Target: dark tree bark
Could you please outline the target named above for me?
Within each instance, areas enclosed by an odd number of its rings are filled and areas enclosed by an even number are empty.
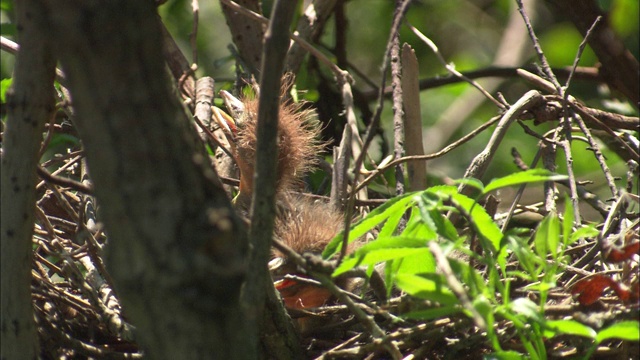
[[[260,327],[253,329],[254,333],[251,337],[257,339],[262,336],[260,346],[253,347],[264,349],[262,357],[287,359],[300,357],[301,353],[291,325],[287,320],[282,304],[276,295],[267,266],[271,250],[271,242],[274,227],[278,149],[277,145],[280,98],[282,83],[281,79],[289,45],[289,29],[298,1],[284,0],[276,0],[271,15],[272,20],[265,34],[264,51],[261,64],[260,91],[257,128],[256,171],[250,212],[251,216],[250,239],[251,244],[250,263],[250,270],[243,296],[244,302],[249,306],[248,315],[255,318]]]
[[[637,107],[640,99],[640,67],[638,61],[627,48],[611,27],[608,20],[608,16],[601,11],[596,1],[592,0],[579,2],[558,0],[546,0],[572,21],[584,37],[598,16],[603,16],[605,20],[596,26],[588,41],[589,44],[596,54],[602,66],[601,73],[609,85],[623,94]],[[629,14],[633,17],[638,14]]]
[[[36,170],[44,123],[51,117],[54,107],[53,81],[55,74],[55,61],[43,33],[42,22],[42,13],[34,1],[27,0],[17,2],[16,7],[18,39],[22,46],[16,58],[12,88],[7,94],[8,119],[5,133],[4,131],[1,179],[1,308],[1,359],[35,359],[39,355],[37,333],[31,299],[31,289],[32,239],[34,223]]]
[[[259,77],[258,71],[260,68],[262,53],[263,38],[265,31],[265,27],[260,23],[244,15],[234,11],[221,2],[222,9],[226,19],[235,45],[243,62],[246,72],[253,75],[257,78]],[[239,5],[258,14],[262,14],[261,4],[261,0],[235,0]]]
[[[76,124],[84,146],[103,220],[109,237],[106,260],[126,315],[137,328],[137,335],[148,357],[157,359],[250,358],[252,341],[244,332],[255,325],[246,321],[239,296],[246,272],[247,235],[244,225],[232,209],[220,182],[190,121],[171,86],[163,59],[160,24],[152,1],[52,1],[47,3],[49,18],[47,25],[68,81],[76,116]]]

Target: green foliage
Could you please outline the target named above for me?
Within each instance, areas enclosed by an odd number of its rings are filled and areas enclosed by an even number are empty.
[[[486,194],[495,190],[506,187],[528,183],[542,182],[547,181],[558,181],[568,179],[567,175],[562,175],[554,174],[544,169],[532,169],[530,170],[511,174],[501,178],[493,180],[484,188],[483,193]]]
[[[488,359],[547,359],[544,339],[560,335],[585,337],[592,340],[593,351],[598,344],[607,339],[637,340],[638,321],[617,323],[599,332],[588,326],[572,320],[546,320],[545,306],[549,292],[565,264],[565,249],[581,237],[598,235],[594,226],[584,226],[574,230],[574,211],[569,200],[565,199],[566,206],[562,218],[552,212],[541,221],[530,244],[528,234],[515,228],[503,233],[484,209],[477,203],[478,199],[499,188],[539,182],[563,180],[567,177],[546,171],[534,169],[495,179],[486,186],[474,179],[465,179],[459,183],[476,188],[480,194],[476,199],[460,194],[455,186],[438,186],[394,198],[353,225],[350,230],[349,241],[353,241],[377,227],[380,229],[377,239],[363,246],[345,258],[332,275],[337,276],[358,266],[372,267],[378,264],[385,264],[386,278],[392,281],[394,286],[415,298],[426,301],[430,306],[413,310],[401,316],[409,319],[430,320],[455,314],[471,314],[467,305],[463,304],[443,270],[437,263],[428,243],[436,241],[445,254],[459,254],[446,259],[452,274],[463,287],[471,305],[487,324],[486,337],[496,352],[484,357]],[[528,355],[502,349],[494,326],[500,318],[511,322]],[[528,284],[525,288],[538,294],[539,301],[535,302],[526,297],[512,297],[511,284],[515,278]],[[465,219],[472,230],[472,234],[460,236],[451,220],[451,214]],[[340,233],[325,250],[324,255],[327,259],[336,254],[342,241]],[[475,253],[468,246],[470,236],[479,239],[483,252]],[[507,256],[519,266],[506,267]],[[406,226],[400,227],[401,219],[408,216]],[[470,260],[460,260],[460,254]]]
[[[2,103],[6,103],[6,93],[7,91],[10,87],[12,83],[12,78],[8,78],[6,79],[2,79],[0,82],[0,102]]]
[[[619,35],[624,36],[638,36],[639,26],[638,18],[631,14],[638,14],[640,11],[639,1],[635,0],[615,0],[611,9],[610,22]]]

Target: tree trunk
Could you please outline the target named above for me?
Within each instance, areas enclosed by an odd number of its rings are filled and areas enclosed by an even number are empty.
[[[32,239],[34,224],[36,168],[44,123],[50,118],[54,108],[53,83],[55,72],[55,62],[42,31],[42,16],[32,1],[16,2],[18,40],[22,43],[18,54],[14,71],[12,88],[7,94],[8,120],[3,142],[1,181],[1,289],[1,359],[35,359],[39,355],[37,333],[31,299]]]
[[[109,237],[106,258],[108,268],[115,282],[125,314],[137,328],[138,339],[150,358],[183,359],[219,358],[224,359],[248,358],[250,343],[244,331],[255,324],[247,323],[238,298],[246,273],[247,238],[245,226],[235,213],[185,111],[171,87],[162,54],[161,28],[152,1],[75,2],[53,1],[47,3],[50,16],[48,27],[66,75],[76,115],[76,124],[84,146],[103,220]]]

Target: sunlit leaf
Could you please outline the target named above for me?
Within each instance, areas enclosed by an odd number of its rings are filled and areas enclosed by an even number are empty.
[[[610,326],[598,332],[596,339],[597,343],[610,339],[618,339],[632,341],[640,341],[640,326],[638,321],[621,321]]]
[[[545,217],[538,226],[534,239],[535,249],[536,253],[542,258],[545,258],[550,253],[554,259],[557,257],[557,253],[560,233],[559,224],[559,220],[556,214],[552,212]]]
[[[401,237],[391,237],[389,238],[379,238],[361,247],[345,259],[334,271],[333,276],[337,276],[358,266],[363,266],[372,265],[383,262],[412,255],[421,254],[426,257],[432,256],[426,246],[426,240],[422,239]]]
[[[402,261],[397,268],[397,273],[406,273],[413,274],[430,273],[435,272],[436,268],[435,260],[432,254],[427,247],[424,252],[419,252],[409,255],[395,261]]]
[[[455,179],[453,183],[457,185],[462,184],[478,189],[481,192],[485,192],[483,183],[479,180],[474,178],[464,178],[462,179],[457,179],[456,181]]]
[[[422,217],[418,208],[413,207],[410,219],[407,223],[405,229],[402,231],[401,236],[406,237],[410,237],[424,239],[435,239],[437,235],[434,228],[422,221]],[[382,231],[379,235],[382,236]]]
[[[498,226],[488,214],[485,209],[478,205],[476,201],[464,195],[458,193],[456,187],[446,186],[439,187],[434,187],[426,190],[443,197],[449,197],[454,201],[470,215],[477,231],[485,239],[489,241],[490,250],[495,254],[500,247],[500,243],[502,238],[502,233]]]
[[[545,330],[544,335],[549,338],[554,336],[563,334],[570,335],[580,336],[589,338],[594,339],[596,338],[596,331],[590,327],[574,320],[553,320],[545,322]]]
[[[418,193],[410,193],[391,199],[371,212],[364,218],[352,225],[350,229],[348,242],[350,243],[356,239],[364,235],[369,231],[393,215],[399,212],[402,213],[407,209],[414,200],[413,197]],[[325,248],[322,254],[323,259],[327,259],[333,256],[339,251],[343,241],[343,232],[338,233]]]
[[[6,78],[8,79],[4,79],[0,80],[0,102],[2,103],[6,103],[6,93],[12,83],[12,78]]]
[[[514,300],[509,304],[512,311],[518,314],[525,316],[526,318],[534,320],[538,322],[542,322],[543,318],[541,313],[538,307],[534,302],[527,298],[523,297]]]
[[[399,273],[396,278],[396,285],[402,290],[411,295],[421,299],[433,301],[445,305],[456,305],[459,303],[457,298],[448,287],[442,276],[438,274],[421,275],[407,274]]]
[[[590,225],[580,227],[576,231],[571,234],[569,243],[566,245],[569,245],[573,243],[582,238],[588,238],[598,236],[599,232],[592,224],[588,224]]]
[[[449,316],[460,312],[461,308],[456,305],[451,306],[444,306],[438,307],[422,310],[412,311],[401,315],[403,318],[412,319],[428,320],[437,319]]]
[[[568,178],[566,175],[561,175],[553,173],[545,169],[531,169],[526,171],[511,174],[504,177],[493,180],[484,188],[484,194],[486,194],[500,188],[529,183],[564,180]]]
[[[403,218],[406,212],[406,208],[405,211],[395,211],[391,213],[389,217],[384,223],[380,230],[379,237],[389,237],[398,234],[395,234],[401,219]],[[410,220],[414,218],[414,212],[412,209]],[[412,222],[410,221],[407,225],[408,225]]]
[[[426,224],[444,238],[451,241],[457,241],[459,237],[455,227],[448,218],[444,216],[441,212],[427,197],[431,193],[426,192],[418,201],[418,205],[422,219]]]

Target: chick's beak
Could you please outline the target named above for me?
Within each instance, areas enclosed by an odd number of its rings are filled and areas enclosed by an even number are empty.
[[[212,106],[213,119],[221,128],[227,137],[231,142],[235,142],[235,138],[237,134],[237,129],[235,120],[229,115],[225,112],[215,106]]]
[[[221,90],[219,93],[227,109],[232,117],[237,121],[242,118],[245,110],[245,107],[242,101],[235,97],[225,90]]]

